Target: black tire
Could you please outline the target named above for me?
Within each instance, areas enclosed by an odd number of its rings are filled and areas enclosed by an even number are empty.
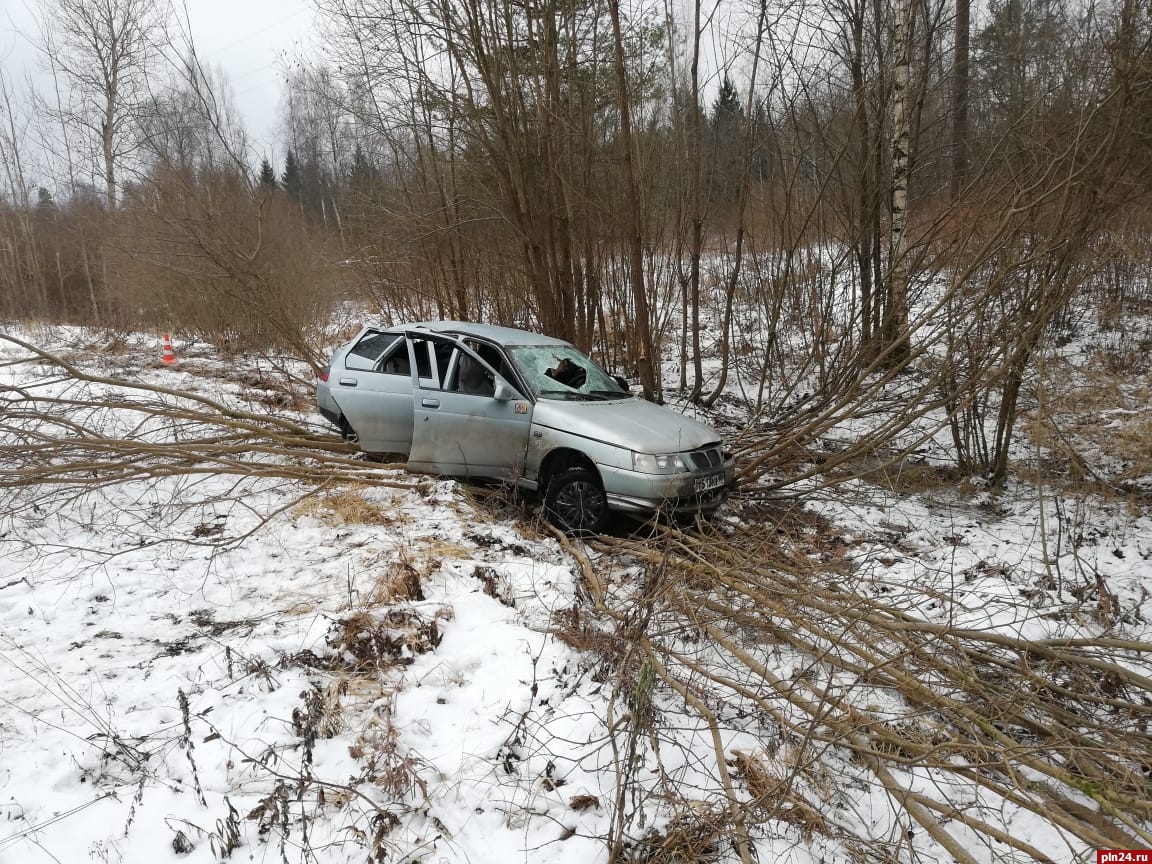
[[[352,442],[358,442],[358,436],[342,413],[339,417],[338,427],[343,439]]]
[[[595,472],[585,469],[572,469],[552,477],[548,484],[544,502],[545,513],[549,521],[564,532],[578,536],[599,533],[608,515],[607,497]]]

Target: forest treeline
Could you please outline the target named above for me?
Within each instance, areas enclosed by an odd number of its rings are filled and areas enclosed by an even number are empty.
[[[861,405],[904,369],[918,370],[906,404],[947,418],[960,467],[983,467],[1002,479],[1026,375],[1043,343],[1089,310],[1115,327],[1127,302],[1151,302],[1152,9],[1139,1],[998,0],[972,11],[967,0],[833,0],[696,5],[586,0],[316,0],[319,52],[299,58],[287,75],[279,156],[254,152],[230,100],[228,81],[200,61],[174,9],[146,0],[43,0],[40,41],[55,88],[42,94],[0,77],[0,316],[125,328],[164,328],[208,339],[227,349],[284,349],[318,364],[321,330],[340,300],[369,301],[387,317],[479,319],[536,328],[571,340],[637,378],[650,399],[675,386],[707,405],[733,389],[792,429],[789,442],[809,440]],[[751,446],[754,472],[784,445],[765,440]],[[678,360],[680,380],[664,381],[657,358]],[[706,351],[720,358],[719,372],[703,367]]]

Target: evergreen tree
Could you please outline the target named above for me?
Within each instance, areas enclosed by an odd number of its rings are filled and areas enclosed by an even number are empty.
[[[37,202],[36,206],[38,216],[46,218],[54,218],[57,212],[57,206],[51,193],[45,187],[39,186],[37,192]]]
[[[270,189],[278,187],[274,169],[270,161],[265,157],[262,161],[260,168],[258,181],[261,186]]]
[[[355,192],[367,195],[377,186],[380,178],[379,171],[372,162],[364,153],[358,144],[353,155],[352,165],[349,175],[349,184]]]
[[[718,128],[730,118],[739,119],[743,113],[743,109],[740,103],[738,92],[731,78],[725,74],[718,94],[712,109],[712,116],[714,127]]]
[[[282,188],[295,200],[300,201],[302,196],[302,182],[300,169],[295,152],[289,149],[285,161],[285,167],[281,179]]]
[[[709,187],[710,198],[721,209],[735,202],[740,182],[742,134],[744,114],[737,89],[729,76],[725,74],[717,97],[713,104],[710,121],[711,125]]]

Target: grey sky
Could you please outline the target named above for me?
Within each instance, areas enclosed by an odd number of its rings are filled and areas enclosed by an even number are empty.
[[[307,46],[313,24],[314,8],[308,0],[186,0],[194,41],[204,64],[224,69],[236,104],[257,152],[271,156],[274,152],[275,129],[279,111],[284,64]],[[36,50],[29,41],[37,38],[36,6],[33,0],[0,0],[0,62],[11,86],[20,87],[29,73],[39,82],[44,80]],[[279,148],[275,148],[278,167],[283,155]]]

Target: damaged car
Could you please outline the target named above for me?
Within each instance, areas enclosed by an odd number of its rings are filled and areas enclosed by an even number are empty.
[[[710,515],[725,501],[734,476],[734,462],[714,428],[669,409],[632,396],[623,380],[608,374],[579,349],[562,340],[513,328],[451,321],[416,323],[388,328],[366,327],[334,353],[317,381],[319,412],[368,454],[394,454],[406,460],[410,470],[458,477],[503,480],[541,495],[548,520],[567,532],[599,532],[610,511]]]

